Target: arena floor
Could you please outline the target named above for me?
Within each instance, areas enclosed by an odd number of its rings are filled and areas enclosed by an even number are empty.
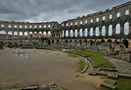
[[[70,90],[97,90],[94,85],[88,83],[83,80],[84,79],[76,78],[75,75],[79,73],[76,72],[78,59],[76,58],[69,57],[65,54],[60,52],[54,51],[45,50],[27,49],[22,50],[14,49],[3,49],[5,50],[0,50],[0,84],[2,88],[9,87],[18,87],[32,85],[40,85],[49,83],[54,82],[58,84],[58,85],[66,88]],[[18,52],[18,51],[21,51],[19,55]],[[22,55],[20,54],[23,53]]]

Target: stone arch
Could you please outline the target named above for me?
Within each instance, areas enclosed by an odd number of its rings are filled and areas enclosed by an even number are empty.
[[[129,33],[129,22],[125,22],[124,25],[124,35],[128,35]]]
[[[78,37],[78,29],[75,29],[75,37]]]
[[[70,37],[73,37],[73,30],[70,30]]]
[[[62,37],[66,36],[65,35],[65,32],[63,30],[62,32]]]
[[[34,33],[32,31],[28,33],[31,35]]]
[[[66,30],[65,35],[67,37],[69,37],[69,32],[70,31]]]
[[[24,36],[28,36],[28,32],[26,30],[24,33]]]
[[[19,35],[17,31],[14,31],[14,35]]]
[[[118,23],[117,25],[116,23],[115,30],[115,34],[118,34],[119,36],[120,32],[120,23]]]
[[[42,33],[40,30],[39,32],[40,36]]]
[[[97,36],[101,35],[100,34],[99,27],[96,27],[95,34]]]
[[[48,33],[48,36],[51,36],[51,31],[48,31],[47,35]]]
[[[112,25],[109,25],[108,30],[108,35],[111,36],[112,36],[113,33],[112,28],[113,28]]]
[[[5,30],[0,30],[0,34],[7,34]]]
[[[67,40],[65,40],[65,44],[68,45],[69,41]]]
[[[87,37],[88,35],[88,29],[86,27],[84,31],[84,36]]]
[[[23,36],[23,32],[21,30],[19,33],[20,36]]]
[[[82,27],[79,32],[79,36],[82,37],[83,37],[83,32]]]
[[[109,39],[108,38],[107,43],[112,43],[112,41],[113,40]]]
[[[90,31],[90,36],[93,36],[93,28],[91,26]]]
[[[88,43],[87,39],[84,39],[83,43],[84,41],[84,45],[87,45],[87,41]]]
[[[44,38],[45,37],[46,37],[47,34],[45,30],[43,33]]]
[[[13,32],[12,31],[8,31],[7,34],[9,35],[13,35]]]
[[[103,26],[102,29],[102,36],[105,36],[106,34],[106,26]]]

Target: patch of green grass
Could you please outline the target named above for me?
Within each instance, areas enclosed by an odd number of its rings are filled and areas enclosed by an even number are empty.
[[[70,57],[72,57],[77,58],[78,56],[76,54],[68,53],[66,54]]]
[[[131,90],[131,78],[119,78],[117,82],[117,86],[118,90]]]
[[[76,70],[80,73],[82,73],[83,70],[85,66],[86,65],[84,60],[79,60],[78,65],[78,70]]]
[[[97,67],[110,68],[114,67],[114,65],[113,65],[105,58],[103,54],[92,51],[84,50],[76,50],[74,49],[67,52],[71,53],[76,54],[86,58],[89,57],[90,58],[93,65],[93,67]]]
[[[117,81],[117,85],[116,83],[117,87],[117,90],[131,90],[131,78],[119,78]],[[113,90],[105,87],[101,87],[101,90]]]

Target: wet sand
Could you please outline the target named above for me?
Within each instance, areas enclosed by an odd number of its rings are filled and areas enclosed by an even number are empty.
[[[6,87],[26,86],[31,85],[40,85],[49,83],[54,82],[58,84],[58,85],[66,88],[70,90],[98,90],[95,86],[90,83],[87,82],[83,79],[75,77],[78,73],[76,72],[78,59],[76,58],[69,57],[65,54],[60,52],[54,51],[44,50],[28,49],[22,50],[26,52],[26,53],[25,57],[16,55],[16,50],[14,49],[7,49],[3,50],[0,50],[0,79],[1,85],[3,88]]]

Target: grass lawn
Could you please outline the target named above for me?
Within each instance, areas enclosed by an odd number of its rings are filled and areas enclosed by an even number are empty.
[[[85,66],[86,65],[84,60],[79,60],[78,65],[78,70],[77,70],[80,74],[82,72]]]
[[[118,90],[131,90],[131,78],[119,78],[117,82],[117,84]]]
[[[117,87],[117,90],[131,90],[131,78],[119,78],[117,81],[117,85],[116,83]],[[108,88],[103,87],[102,86],[101,90],[113,90]]]
[[[90,58],[93,65],[93,67],[97,67],[106,68],[112,68],[115,66],[113,65],[105,58],[103,54],[92,51],[84,50],[78,50],[74,49],[67,52],[71,53],[76,54],[86,58],[89,57]]]

